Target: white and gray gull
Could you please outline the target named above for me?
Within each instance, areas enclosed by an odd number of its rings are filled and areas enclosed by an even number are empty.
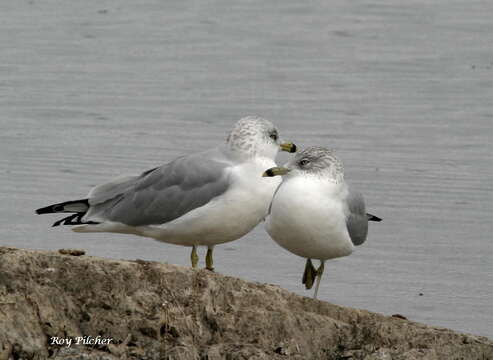
[[[267,179],[260,176],[266,168],[275,166],[275,158],[279,149],[294,153],[297,146],[288,142],[281,142],[277,130],[270,121],[257,116],[248,116],[238,121],[229,135],[225,144],[213,149],[178,158],[161,166],[146,171],[139,175],[121,177],[93,188],[86,198],[55,204],[36,210],[37,214],[56,213],[73,213],[52,225],[75,225],[72,229],[77,232],[107,232],[131,234],[153,238],[162,242],[192,247],[191,258],[192,268],[198,265],[197,246],[207,246],[206,269],[213,270],[213,246],[235,240],[246,234],[265,218],[274,192],[280,183],[280,179]]]
[[[368,229],[368,221],[382,221],[376,216],[366,213],[365,203],[362,195],[349,188],[345,182],[342,162],[335,155],[333,151],[323,147],[310,147],[299,153],[284,167],[276,167],[266,170],[262,176],[269,177],[280,175],[284,175],[284,179],[274,195],[265,225],[268,233],[280,246],[297,255],[307,259],[302,281],[308,290],[312,287],[316,277],[316,284],[314,297],[316,299],[326,260],[346,256],[352,253],[355,246],[360,245],[366,240]],[[320,259],[320,266],[316,271],[310,259]]]

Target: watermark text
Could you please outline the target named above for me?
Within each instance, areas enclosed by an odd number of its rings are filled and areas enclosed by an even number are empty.
[[[89,336],[69,337],[63,338],[65,337],[60,337],[52,336],[49,341],[50,345],[56,345],[69,347],[73,345],[107,345],[112,343],[113,338],[105,338],[101,336],[95,336],[97,337]]]

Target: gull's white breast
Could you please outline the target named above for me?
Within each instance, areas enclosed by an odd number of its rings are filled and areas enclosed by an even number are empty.
[[[266,230],[279,245],[291,252],[302,257],[323,260],[350,255],[354,248],[347,230],[345,211],[345,199],[347,195],[347,186],[343,183],[337,184],[312,176],[292,176],[285,179],[276,193],[273,200],[270,214],[266,220]]]
[[[149,226],[139,227],[141,235],[151,237],[161,241],[181,245],[213,245],[235,240],[246,234],[265,218],[274,192],[281,180],[277,178],[270,178],[262,177],[262,173],[267,169],[276,165],[273,160],[266,158],[256,158],[230,168],[232,186],[224,193],[203,206],[193,210],[177,219],[160,226]]]

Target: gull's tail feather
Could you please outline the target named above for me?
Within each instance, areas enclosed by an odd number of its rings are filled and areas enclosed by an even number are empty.
[[[382,221],[382,218],[380,218],[374,215],[367,213],[367,217],[368,221],[374,221],[378,222]]]
[[[88,199],[81,199],[79,200],[68,201],[47,206],[36,210],[36,214],[63,213],[74,213],[70,215],[57,221],[52,225],[53,227],[61,225],[72,225],[93,224],[97,224],[96,222],[88,221],[82,221],[82,219],[86,213],[89,208],[89,204]]]

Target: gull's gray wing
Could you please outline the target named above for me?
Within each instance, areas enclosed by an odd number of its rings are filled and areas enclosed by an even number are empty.
[[[346,202],[347,202],[348,214],[346,219],[346,223],[347,227],[351,240],[355,246],[362,245],[365,241],[367,236],[368,228],[368,218],[366,212],[364,199],[361,193],[349,190],[349,193]]]
[[[173,161],[164,165],[145,172],[138,176],[131,176],[117,179],[112,182],[98,186],[91,191],[89,195],[90,208],[84,220],[104,221],[106,220],[120,222],[132,226],[164,224],[177,218],[194,209],[204,205],[227,190],[230,184],[228,167],[232,165],[221,150],[217,149],[178,158]]]

